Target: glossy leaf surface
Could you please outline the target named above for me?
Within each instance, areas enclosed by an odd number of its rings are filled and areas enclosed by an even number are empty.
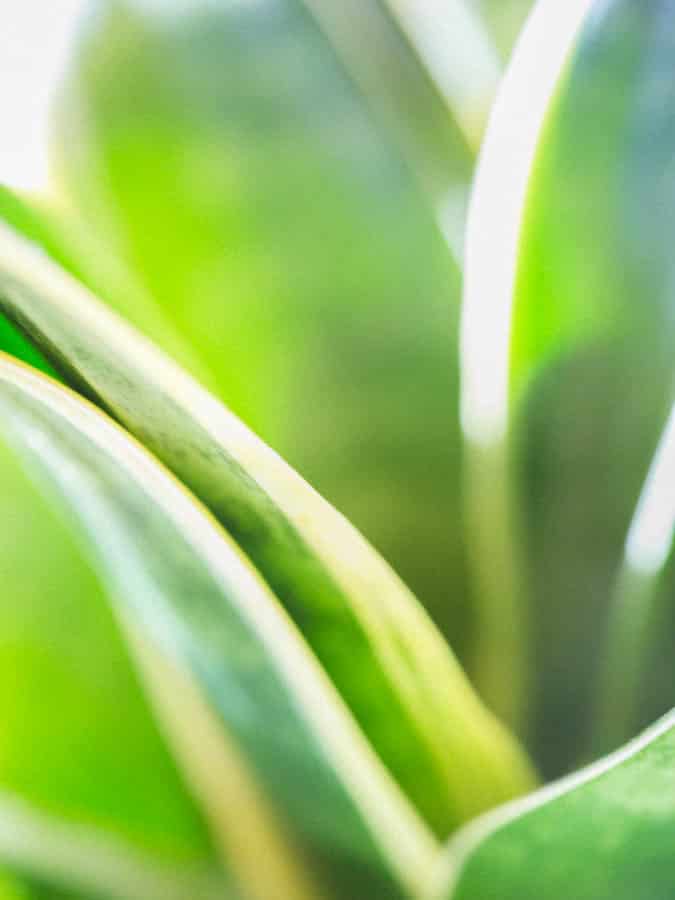
[[[4,432],[65,503],[111,588],[111,596],[187,774],[235,871],[243,860],[236,854],[238,829],[267,840],[243,872],[250,879],[254,864],[263,879],[283,871],[286,881],[274,885],[274,896],[304,898],[314,895],[297,871],[301,860],[285,843],[297,844],[324,875],[325,890],[335,892],[376,890],[394,898],[415,887],[430,863],[434,842],[391,782],[273,595],[232,541],[179,484],[120,429],[79,398],[5,356],[0,363],[0,412]],[[267,811],[263,795],[255,807],[237,805],[219,778],[237,779],[238,764],[257,782],[278,812]],[[285,823],[284,838],[274,825],[277,816]],[[266,857],[266,870],[260,870],[261,853]],[[228,761],[221,772],[219,754]]]

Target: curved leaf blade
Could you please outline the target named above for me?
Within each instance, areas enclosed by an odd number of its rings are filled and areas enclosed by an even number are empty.
[[[171,865],[140,853],[138,849],[88,826],[74,825],[46,815],[15,797],[2,793],[0,797],[0,862],[5,871],[16,876],[16,882],[8,880],[7,900],[11,900],[43,895],[44,890],[64,891],[54,896],[80,897],[101,900],[183,900],[188,896],[197,900],[227,900],[235,896],[220,875],[188,866]],[[29,886],[35,882],[42,888],[34,894]],[[0,896],[5,900],[4,879],[0,884]],[[17,894],[12,893],[15,883]]]
[[[40,203],[34,197],[29,200],[0,184],[0,219],[37,246],[52,259],[135,325],[144,334],[154,336],[175,358],[208,384],[208,375],[166,320],[158,306],[136,281],[119,258],[107,251],[90,228],[70,211],[56,210],[45,201]],[[38,352],[4,316],[0,320],[0,348],[54,376],[55,372]]]
[[[167,749],[146,702],[109,606],[106,592],[68,530],[26,478],[13,455],[0,444],[0,579],[2,583],[0,598],[0,790],[19,795],[31,806],[73,827],[94,828],[165,861],[210,861],[214,855],[208,831]]]
[[[71,383],[118,419],[177,474],[206,503],[243,548],[296,621],[383,761],[439,834],[446,834],[462,820],[527,788],[532,777],[522,753],[480,703],[444,641],[404,586],[357,532],[273,452],[222,405],[68,277],[4,227],[0,231],[0,309],[20,325]]]
[[[534,693],[530,740],[547,775],[568,770],[586,749],[598,675],[598,658],[630,519],[672,399],[672,307],[669,203],[664,203],[672,145],[668,115],[670,35],[668,13],[660,4],[539,4],[516,51],[495,115],[478,176],[470,219],[465,328],[464,421],[473,440],[487,449],[475,451],[479,521],[493,524],[478,563],[490,554],[520,561],[510,596],[529,595],[526,606],[532,640],[530,688]],[[543,70],[530,69],[548,34],[566,42],[545,92],[533,94],[533,79],[541,89]],[[500,684],[490,647],[498,642],[501,581],[487,590],[486,621],[498,624],[483,647],[491,683]],[[507,501],[490,506],[481,502],[494,481],[510,483]],[[514,533],[514,519],[523,533],[525,547],[505,547],[499,535]],[[539,97],[543,101],[524,126],[516,111]],[[567,37],[556,22],[566,16],[574,27]],[[535,41],[535,22],[540,22],[540,41]],[[503,199],[499,181],[510,184]],[[575,729],[561,725],[575,718]]]
[[[512,348],[512,390],[520,399],[517,425],[520,456],[519,486],[529,540],[534,604],[545,597],[536,628],[535,666],[546,660],[549,676],[538,685],[535,739],[550,757],[548,771],[565,770],[584,752],[596,697],[602,635],[607,631],[616,583],[631,518],[673,399],[673,292],[671,196],[673,80],[671,70],[673,38],[672,9],[665,3],[635,4],[617,0],[597,5],[584,30],[540,147],[526,212],[517,285]],[[600,748],[606,751],[631,736],[623,730]],[[559,723],[573,715],[579,726],[563,734]],[[632,679],[626,655],[626,683]]]
[[[441,198],[443,229],[461,243],[471,160],[410,50],[376,0],[356,5],[369,11],[366,24],[344,14],[344,4],[296,0],[231,3],[101,2],[66,93],[58,128],[62,176],[74,201],[92,227],[120,254],[197,357],[215,393],[357,525],[409,583],[463,656],[472,619],[466,593],[460,502],[461,444],[457,419],[456,329],[460,271],[438,226],[438,213],[419,186],[401,145],[420,144]],[[158,332],[151,338],[174,355]]]
[[[442,2],[438,0],[385,0],[385,4],[397,18],[454,115],[469,145],[474,148],[480,144],[486,116],[498,85],[501,67],[496,48],[484,21],[474,4],[461,0]]]
[[[675,608],[673,604],[673,538],[675,531],[675,409],[671,413],[661,436],[627,533],[621,566],[616,580],[610,613],[608,636],[601,672],[593,729],[593,749],[599,752],[615,746],[669,708],[673,699],[673,664],[670,643]]]
[[[675,869],[672,852],[672,837],[675,824],[675,713],[671,713],[625,747],[597,763],[481,819],[459,832],[447,848],[440,888],[434,896],[443,900],[470,900],[496,898],[503,900],[567,900],[571,895],[580,900],[650,900],[671,895],[675,889]]]
[[[508,59],[528,14],[535,5],[535,0],[477,0],[477,4],[486,22],[495,43],[498,47],[503,59]]]
[[[469,108],[480,103],[490,91],[497,72],[490,69],[489,51],[480,43],[483,36],[460,1],[460,22],[453,10],[435,9],[436,24],[446,37],[451,33],[455,52],[451,54],[452,84],[459,86],[465,72],[456,71],[466,59],[456,50],[469,38],[482,52],[472,71],[482,75],[478,96],[458,91],[453,104],[444,96],[428,62],[429,55],[421,52],[415,28],[406,28],[407,22],[399,3],[382,3],[377,0],[348,0],[339,5],[326,0],[303,0],[341,59],[347,72],[391,132],[438,216],[457,262],[461,261],[462,234],[465,204],[473,165],[473,155],[469,141],[483,111]],[[454,199],[456,219],[444,215],[449,196]]]
[[[472,569],[477,589],[478,620],[475,677],[482,694],[501,715],[524,730],[524,713],[535,676],[527,670],[529,649],[524,643],[531,630],[526,606],[518,523],[513,492],[511,454],[507,438],[511,423],[509,401],[510,348],[521,231],[532,168],[543,127],[555,91],[582,24],[591,7],[591,0],[576,0],[561,5],[554,0],[541,0],[533,9],[500,86],[481,151],[469,209],[461,333],[461,411],[468,458],[465,472]]]
[[[193,687],[194,692],[228,732],[296,841],[314,864],[329,874],[326,886],[338,896],[350,891],[385,891],[396,897],[419,892],[435,850],[435,843],[364,740],[331,685],[264,582],[235,545],[178,482],[128,435],[75,395],[7,357],[0,358],[0,411],[4,430],[50,482],[73,514],[115,592],[113,598],[123,620]],[[299,882],[274,891],[278,896],[310,897]],[[187,715],[182,721],[183,738],[189,743],[200,734]],[[228,828],[237,827],[239,812],[223,813]]]

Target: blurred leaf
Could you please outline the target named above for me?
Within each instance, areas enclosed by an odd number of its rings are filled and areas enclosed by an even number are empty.
[[[617,60],[615,66],[628,97],[622,111],[623,141],[621,168],[614,177],[620,180],[621,241],[624,302],[632,301],[625,328],[632,328],[644,356],[635,389],[643,393],[650,390],[672,402],[673,374],[670,366],[675,308],[672,238],[674,232],[675,171],[672,166],[675,140],[672,117],[675,106],[675,76],[671,65],[675,38],[672,4],[655,2],[636,10],[623,3],[614,3],[607,16],[617,35],[612,42],[607,34],[596,39],[595,67],[600,53]],[[624,561],[612,608],[610,639],[606,654],[603,691],[595,732],[601,748],[614,745],[643,725],[648,714],[656,715],[671,707],[675,699],[671,645],[667,639],[674,619],[672,539],[673,525],[673,419],[671,411],[627,535]],[[630,409],[632,423],[653,431],[658,421],[658,412],[637,422],[638,399]],[[652,317],[652,335],[639,320],[646,314]]]
[[[673,700],[674,686],[674,668],[672,648],[672,637],[675,627],[675,556],[671,552],[664,566],[654,573],[643,575],[645,584],[638,596],[641,604],[628,610],[614,608],[614,633],[609,632],[615,642],[607,656],[606,664],[610,666],[615,663],[623,646],[622,638],[630,636],[625,634],[625,621],[632,612],[638,621],[638,640],[634,653],[631,684],[625,686],[624,666],[608,671],[601,700],[605,701],[603,709],[606,718],[597,717],[595,724],[597,743],[602,747],[616,740],[615,721],[622,729],[633,733],[644,727],[649,716],[653,719],[668,709]],[[621,706],[617,711],[615,684],[621,680]],[[628,599],[618,594],[619,603]],[[615,706],[609,706],[613,698]]]
[[[257,897],[304,898],[315,896],[285,844],[296,843],[327,872],[326,889],[332,896],[404,896],[404,887],[414,893],[428,870],[435,843],[374,756],[306,646],[263,581],[234,544],[182,486],[128,435],[75,395],[28,368],[5,357],[0,358],[0,415],[5,433],[71,512],[71,519],[107,579],[116,608],[189,779],[233,867]],[[231,800],[238,774],[259,781],[285,825],[283,838],[262,798],[241,806]],[[244,858],[254,839],[259,841],[254,857]]]
[[[188,896],[197,900],[227,900],[233,896],[221,877],[194,867],[172,865],[163,860],[140,854],[138,850],[111,836],[81,823],[70,824],[40,812],[15,797],[2,793],[0,797],[0,862],[12,875],[0,875],[0,899],[5,900],[86,900],[183,900]]]
[[[326,0],[306,0],[305,5],[325,33],[347,72],[372,108],[375,119],[388,129],[441,220],[452,248],[460,259],[464,221],[464,207],[474,161],[469,141],[477,110],[467,108],[478,98],[469,96],[470,88],[459,91],[454,104],[443,92],[444,84],[427,64],[432,60],[414,28],[407,28],[406,2],[382,2],[378,0],[344,0],[339,4]],[[453,8],[437,7],[433,16],[440,39],[447,36],[450,28],[453,49],[471,39],[480,44],[480,33],[476,36],[464,19],[457,23]],[[464,54],[450,53],[448,67],[453,83],[464,82],[465,71],[458,71],[466,58]],[[481,76],[479,90],[485,87],[482,66],[488,65],[481,56],[473,60],[472,77]],[[426,12],[417,3],[414,8],[418,25]],[[447,207],[447,198],[455,198],[454,210]],[[464,0],[455,0],[456,5],[464,12]],[[353,116],[351,128],[359,120]]]
[[[210,859],[213,853],[208,833],[168,754],[137,683],[104,592],[67,530],[40,498],[4,447],[0,447],[0,517],[5,525],[0,535],[0,577],[4,588],[0,604],[0,707],[3,713],[0,734],[0,786],[19,793],[34,805],[78,826],[92,824],[169,858]],[[53,371],[38,351],[10,322],[0,315],[0,346],[49,371]],[[28,208],[22,208],[11,195],[0,189],[0,210],[20,221],[32,238],[42,234]]]
[[[675,80],[671,72],[675,30],[669,3],[637,4],[616,0],[601,5],[590,19],[541,144],[530,192],[521,248],[512,351],[513,391],[525,391],[519,415],[520,487],[526,514],[536,625],[535,669],[546,672],[538,682],[535,740],[551,772],[569,767],[578,757],[589,722],[610,603],[631,518],[673,396],[675,317],[672,242],[674,231],[672,162],[675,143],[672,121]],[[559,726],[573,716],[577,726],[573,731]]]
[[[443,866],[445,887],[437,892],[438,900],[539,900],[645,900],[670,897],[675,893],[675,868],[672,849],[672,837],[675,826],[675,790],[673,780],[675,765],[675,713],[671,713],[633,742],[594,765],[480,819],[458,833],[448,846]]]
[[[496,44],[499,48],[504,59],[508,59],[521,29],[529,12],[535,5],[535,0],[474,0],[474,4],[480,9]]]
[[[70,211],[55,208],[37,198],[25,199],[0,184],[0,220],[5,221],[103,299],[112,305],[146,335],[153,335],[183,365],[188,366],[203,380],[208,381],[207,374],[200,366],[183,341],[165,319],[159,307],[134,279],[118,257],[107,250],[87,226]],[[55,376],[54,372],[46,361],[4,316],[0,318],[0,348]]]
[[[527,788],[531,782],[528,765],[517,747],[480,704],[449,649],[412,596],[360,535],[295,473],[216,400],[28,244],[3,226],[0,232],[0,308],[13,321],[18,321],[63,375],[82,392],[112,414],[160,458],[214,511],[258,568],[297,623],[387,767],[440,835],[470,816]]]
[[[672,626],[675,622],[675,605],[673,601],[675,562],[673,543],[675,532],[675,406],[662,433],[627,534],[621,567],[616,580],[593,725],[593,750],[600,751],[611,748],[671,707],[675,692],[673,677],[675,673],[671,649]]]
[[[462,383],[462,422],[467,442],[466,484],[467,524],[479,622],[473,670],[481,692],[501,715],[522,730],[530,710],[530,680],[539,679],[539,669],[528,667],[529,611],[525,599],[518,518],[512,482],[513,461],[509,444],[509,356],[513,306],[518,260],[522,247],[521,223],[534,159],[543,126],[562,73],[592,0],[571,0],[563,5],[554,0],[541,0],[530,17],[497,94],[477,169],[468,217],[461,341]]]
[[[24,888],[18,879],[4,872],[0,872],[0,900],[29,900],[30,896],[27,889]]]
[[[436,222],[439,210],[431,208],[400,148],[412,140],[447,187],[440,214],[445,228],[460,238],[471,158],[405,42],[382,25],[383,14],[369,1],[362,33],[359,20],[340,16],[344,4],[312,3],[330,18],[338,55],[301,0],[219,3],[100,3],[62,105],[57,152],[66,186],[96,230],[103,229],[202,363],[217,394],[359,527],[412,586],[463,655],[471,625],[464,571],[459,493],[461,452],[457,421],[456,323],[460,275]],[[338,36],[335,21],[347,24]],[[151,336],[167,349],[160,334]]]
[[[533,696],[530,742],[546,775],[568,771],[586,750],[609,608],[633,511],[673,395],[672,216],[665,180],[672,155],[671,124],[664,106],[672,81],[656,76],[649,61],[670,58],[670,20],[660,4],[622,3],[540,4],[532,20],[542,23],[519,46],[500,102],[497,128],[486,149],[476,187],[475,235],[477,250],[467,264],[467,297],[472,291],[476,346],[472,383],[481,399],[488,442],[503,449],[501,478],[514,474],[509,523],[523,528],[527,553],[525,578],[533,652],[530,667]],[[555,98],[540,108],[547,118],[523,138],[523,121],[515,113],[538,101],[529,64],[548,52],[544,47],[548,32],[556,43],[563,32],[556,20],[592,10],[574,51]],[[493,374],[481,376],[479,364],[492,351]],[[488,309],[496,328],[477,325]],[[511,445],[508,458],[502,430],[508,425]],[[496,188],[500,176],[509,182],[501,196]],[[513,592],[523,597],[523,582]]]
[[[494,42],[483,18],[472,0],[384,0],[384,6],[390,9],[417,52],[453,114],[471,148],[479,147],[488,112],[500,77],[500,62]]]
[[[67,531],[28,482],[4,447],[0,447],[0,580],[3,586],[0,601],[0,788],[18,793],[33,805],[77,826],[94,825],[168,859],[211,859],[211,842],[143,699],[102,588]]]

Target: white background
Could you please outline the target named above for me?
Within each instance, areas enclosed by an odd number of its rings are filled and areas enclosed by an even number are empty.
[[[59,76],[63,72],[74,37],[77,22],[86,0],[0,0],[0,182],[22,189],[42,190],[46,187],[48,172],[48,110]]]

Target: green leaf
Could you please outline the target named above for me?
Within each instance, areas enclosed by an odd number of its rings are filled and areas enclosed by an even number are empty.
[[[117,249],[202,365],[207,385],[366,534],[420,597],[461,655],[465,654],[472,624],[465,580],[460,499],[461,446],[457,418],[456,326],[460,273],[437,224],[439,216],[454,245],[462,242],[465,198],[473,160],[414,54],[373,0],[359,4],[359,17],[343,15],[345,3],[264,0],[256,3],[139,2],[102,4],[88,29],[78,65],[65,93],[55,151],[69,193],[96,232],[104,231],[107,250]],[[442,198],[431,203],[417,182],[429,177]],[[150,331],[151,338],[173,354],[160,333]],[[119,310],[119,301],[96,289]]]
[[[675,476],[675,414],[672,410],[661,436],[627,534],[622,564],[616,580],[610,616],[610,626],[601,674],[593,727],[593,750],[600,751],[615,746],[669,708],[673,700],[673,664],[670,641],[675,613],[672,588],[675,559],[673,552],[673,537],[675,533],[675,501],[672,488]]]
[[[504,59],[508,59],[514,45],[528,14],[535,4],[534,0],[477,0],[477,5],[487,24],[490,32]]]
[[[462,388],[462,422],[467,442],[466,488],[467,518],[479,622],[474,675],[484,697],[509,721],[524,729],[531,704],[529,694],[540,671],[528,671],[530,654],[526,641],[535,627],[527,619],[531,611],[524,602],[525,588],[519,540],[520,530],[512,481],[513,460],[508,440],[513,414],[509,407],[509,356],[518,258],[524,242],[521,229],[532,164],[553,97],[584,18],[590,8],[590,0],[559,3],[554,0],[542,0],[530,16],[496,98],[478,165],[469,211],[461,337]]]
[[[0,872],[0,900],[29,900],[30,895],[27,889],[22,885],[18,879],[4,872]]]
[[[175,472],[207,504],[237,540],[291,614],[387,767],[438,833],[445,834],[468,817],[526,789],[532,783],[528,765],[521,752],[480,703],[444,641],[404,586],[355,530],[276,455],[223,406],[68,277],[7,228],[0,229],[0,309],[28,333],[65,377],[118,419]]]
[[[160,308],[132,276],[119,258],[106,250],[91,229],[69,210],[55,209],[46,202],[35,198],[27,200],[0,184],[0,219],[10,225],[108,303],[112,305],[146,335],[152,335],[182,364],[187,366],[208,384],[207,374],[163,316]],[[0,319],[0,348],[45,371],[52,376],[56,374],[44,358],[3,315]]]
[[[324,875],[326,888],[335,896],[369,895],[398,897],[417,892],[433,857],[435,842],[379,763],[300,636],[264,582],[238,548],[180,484],[124,432],[93,407],[40,374],[4,356],[0,358],[0,417],[5,434],[65,504],[110,588],[112,600],[186,774],[231,865],[256,897],[307,898],[315,895],[288,844],[295,844]],[[277,815],[284,824],[284,835],[274,824]],[[265,795],[277,812],[267,810]]]
[[[537,161],[523,235],[513,335],[513,388],[526,391],[521,412],[522,491],[525,501],[535,604],[541,602],[535,665],[548,664],[548,676],[539,683],[535,737],[561,770],[578,758],[594,707],[601,635],[605,632],[631,518],[673,398],[674,346],[672,235],[673,86],[671,67],[673,39],[672,9],[662,2],[639,4],[615,0],[600,7],[590,19],[553,112]],[[616,664],[615,685],[625,684],[627,705],[632,662],[627,656]],[[602,749],[610,749],[629,737],[630,729],[605,736]],[[574,731],[561,730],[559,722],[573,715],[579,725]],[[614,690],[609,703],[620,720],[622,703]]]
[[[620,106],[623,147],[616,178],[621,178],[620,206],[622,263],[618,273],[625,279],[622,296],[628,311],[624,313],[624,329],[634,331],[643,358],[634,376],[627,413],[629,424],[651,435],[659,425],[659,409],[648,406],[639,420],[639,396],[651,392],[665,403],[673,402],[672,356],[674,295],[671,238],[675,224],[672,211],[675,186],[672,160],[675,142],[671,118],[675,107],[675,80],[671,67],[674,30],[670,5],[656,1],[635,10],[625,3],[613,3],[599,23],[595,51],[586,54],[591,72],[599,69],[601,58],[612,59],[626,98]],[[600,749],[611,748],[673,703],[672,653],[667,638],[673,619],[672,588],[673,581],[672,528],[673,421],[671,412],[626,536],[625,551],[611,610],[610,631],[594,737]]]
[[[77,898],[94,900],[183,900],[188,896],[197,900],[230,900],[235,895],[220,875],[193,866],[170,864],[163,860],[139,853],[138,849],[97,829],[80,824],[70,824],[37,810],[13,796],[0,792],[0,864],[3,868],[0,878],[0,899],[5,900],[64,900]]]
[[[496,63],[482,43],[486,38],[468,13],[464,0],[455,0],[453,8],[432,11],[439,40],[450,35],[456,46],[471,40],[478,53],[471,54],[473,83],[478,85],[474,95],[465,86],[465,56],[451,53],[444,80],[430,63],[438,61],[430,53],[422,32],[431,12],[417,4],[413,10],[398,0],[345,0],[340,5],[324,0],[307,0],[296,4],[299,10],[306,7],[326,35],[348,74],[373,109],[376,123],[386,126],[440,218],[445,220],[448,238],[459,259],[464,221],[464,203],[471,175],[473,156],[470,144],[483,111],[480,107],[491,94],[498,74]],[[448,97],[445,89],[447,80],[457,87],[456,96]],[[447,197],[455,198],[455,209],[447,209]],[[444,211],[455,214],[456,218],[444,217]]]
[[[569,900],[650,900],[672,896],[675,891],[675,868],[673,864],[672,837],[675,826],[674,782],[675,760],[675,713],[670,714],[620,751],[587,768],[480,819],[458,833],[448,846],[434,898],[445,900]]]
[[[0,788],[18,793],[35,807],[77,827],[95,827],[166,859],[213,859],[213,849],[208,832],[168,752],[140,690],[104,590],[69,533],[25,477],[3,445],[0,449],[0,518],[5,525],[0,535],[0,577],[4,586],[0,600],[0,697],[3,724],[0,733]],[[2,316],[0,344],[28,361],[51,370],[41,354]],[[18,219],[32,237],[43,234],[29,212],[0,190],[1,212]]]
[[[37,808],[76,828],[93,826],[167,860],[212,860],[212,845],[202,819],[168,753],[140,689],[102,587],[68,531],[35,491],[4,446],[0,446],[0,578],[3,586],[0,598],[0,707],[3,713],[0,734],[0,790],[17,793]]]
[[[385,0],[384,4],[395,17],[444,97],[467,141],[473,149],[479,146],[485,124],[485,120],[499,80],[501,66],[496,47],[484,20],[473,3],[466,0],[414,0]],[[358,21],[356,14],[352,20]]]
[[[524,127],[517,109],[538,103],[526,65],[543,51],[532,35],[520,44],[495,116],[497,127],[486,148],[477,182],[467,266],[467,310],[473,305],[476,344],[471,382],[487,415],[487,442],[502,468],[482,476],[483,496],[490,479],[513,478],[504,522],[521,527],[527,549],[513,597],[528,595],[527,612],[532,643],[530,659],[531,710],[530,740],[546,775],[568,770],[586,753],[604,635],[630,521],[672,399],[673,336],[670,203],[664,201],[672,149],[666,99],[671,88],[666,72],[670,37],[661,5],[612,2],[593,7],[589,4],[541,4],[536,13],[543,34],[561,35],[556,18],[590,11],[579,39],[572,40],[537,118],[536,128]],[[480,385],[480,365],[490,352],[496,363]],[[481,349],[479,323],[493,310]],[[497,543],[506,526],[492,520]],[[501,177],[509,187],[500,193],[497,186]]]

